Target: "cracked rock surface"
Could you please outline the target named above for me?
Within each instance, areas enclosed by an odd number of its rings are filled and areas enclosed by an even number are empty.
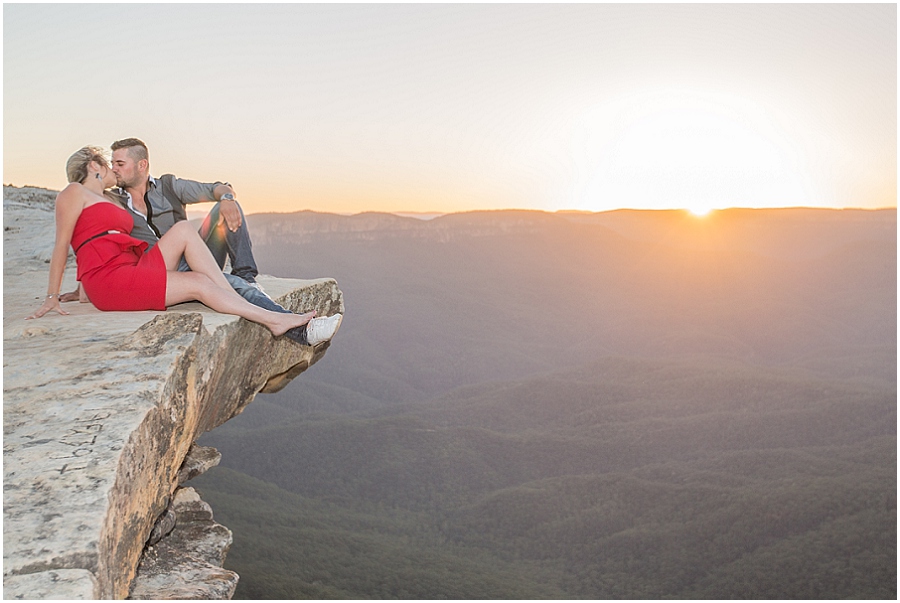
[[[174,530],[157,544],[146,549],[138,568],[137,574],[129,599],[160,600],[183,599],[230,599],[237,585],[238,575],[222,567],[226,553],[232,542],[232,534],[227,528],[214,522],[212,510],[207,503],[201,500],[193,488],[179,488],[175,494],[173,509],[178,519]]]
[[[42,189],[4,187],[4,544],[3,548],[4,598],[123,598],[128,595],[150,529],[179,484],[179,470],[196,438],[238,414],[261,391],[276,391],[322,356],[330,343],[314,347],[271,336],[266,328],[232,316],[219,314],[198,303],[181,304],[165,312],[100,312],[90,304],[64,303],[68,316],[52,314],[33,321],[22,320],[39,306],[47,287],[48,262],[54,234],[53,192]],[[258,279],[272,297],[295,312],[316,311],[320,317],[344,311],[342,295],[334,279],[296,280],[262,276]],[[62,291],[75,289],[74,259],[70,256]]]

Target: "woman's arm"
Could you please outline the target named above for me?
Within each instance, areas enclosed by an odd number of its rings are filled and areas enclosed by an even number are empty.
[[[61,314],[69,314],[60,307],[59,295],[68,255],[68,249],[77,219],[84,207],[86,196],[81,185],[73,182],[58,194],[56,202],[56,238],[53,252],[51,256],[49,278],[47,294],[41,307],[33,314],[27,318],[39,318],[51,310]]]

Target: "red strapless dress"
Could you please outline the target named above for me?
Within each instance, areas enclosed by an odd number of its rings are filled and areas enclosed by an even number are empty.
[[[75,225],[71,242],[77,258],[77,277],[91,301],[98,309],[106,311],[166,310],[165,301],[167,274],[165,262],[157,245],[145,254],[148,244],[129,235],[133,227],[133,220],[127,211],[110,202],[98,202],[84,208]],[[111,230],[119,231],[98,236]]]

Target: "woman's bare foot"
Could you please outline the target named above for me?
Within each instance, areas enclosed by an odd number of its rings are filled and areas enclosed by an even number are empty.
[[[265,325],[270,329],[274,336],[278,336],[282,335],[289,330],[293,328],[305,325],[316,316],[316,312],[312,311],[304,314],[282,313],[272,313],[276,315],[271,322]]]

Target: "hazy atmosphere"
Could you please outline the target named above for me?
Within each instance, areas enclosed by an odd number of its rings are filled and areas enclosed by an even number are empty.
[[[280,301],[303,313],[319,303],[312,279],[335,278],[343,317],[333,341],[299,349],[312,355],[266,384],[296,376],[282,390],[258,395],[241,413],[195,440],[221,451],[221,463],[190,481],[234,538],[223,567],[238,573],[237,599],[897,599],[897,9],[895,4],[577,4],[569,5],[5,4],[4,14],[4,183],[52,190],[6,188],[7,237],[18,236],[12,217],[32,203],[48,225],[55,192],[65,186],[65,159],[81,146],[137,136],[149,145],[151,174],[231,183],[244,210],[262,288],[298,287]],[[210,368],[194,357],[184,362],[188,394],[198,374],[222,373],[250,395],[260,390],[232,361]],[[196,336],[270,367],[270,358],[252,347],[223,345],[198,326]],[[40,318],[47,339],[73,314]],[[211,311],[201,319],[223,332],[240,334]],[[48,261],[29,243],[22,254],[41,269]],[[315,339],[270,339],[277,346],[316,344]],[[63,291],[76,287],[71,259]]]
[[[222,451],[222,465],[195,480],[220,521],[235,532],[226,566],[241,575],[236,598],[661,599],[896,599],[896,348],[897,316],[896,211],[723,210],[700,220],[680,211],[618,211],[595,214],[506,211],[453,214],[428,221],[378,214],[258,214],[250,217],[260,263],[276,275],[335,277],[346,297],[346,319],[327,355],[278,394],[259,395],[244,413],[199,440]]]
[[[77,147],[134,136],[150,147],[152,173],[232,182],[247,212],[309,209],[350,213],[368,210],[442,212],[489,208],[584,209],[773,206],[888,207],[896,206],[896,5],[874,5],[477,5],[5,4],[4,9],[4,183],[60,188],[65,185],[63,162]],[[135,45],[130,33],[152,30]]]

